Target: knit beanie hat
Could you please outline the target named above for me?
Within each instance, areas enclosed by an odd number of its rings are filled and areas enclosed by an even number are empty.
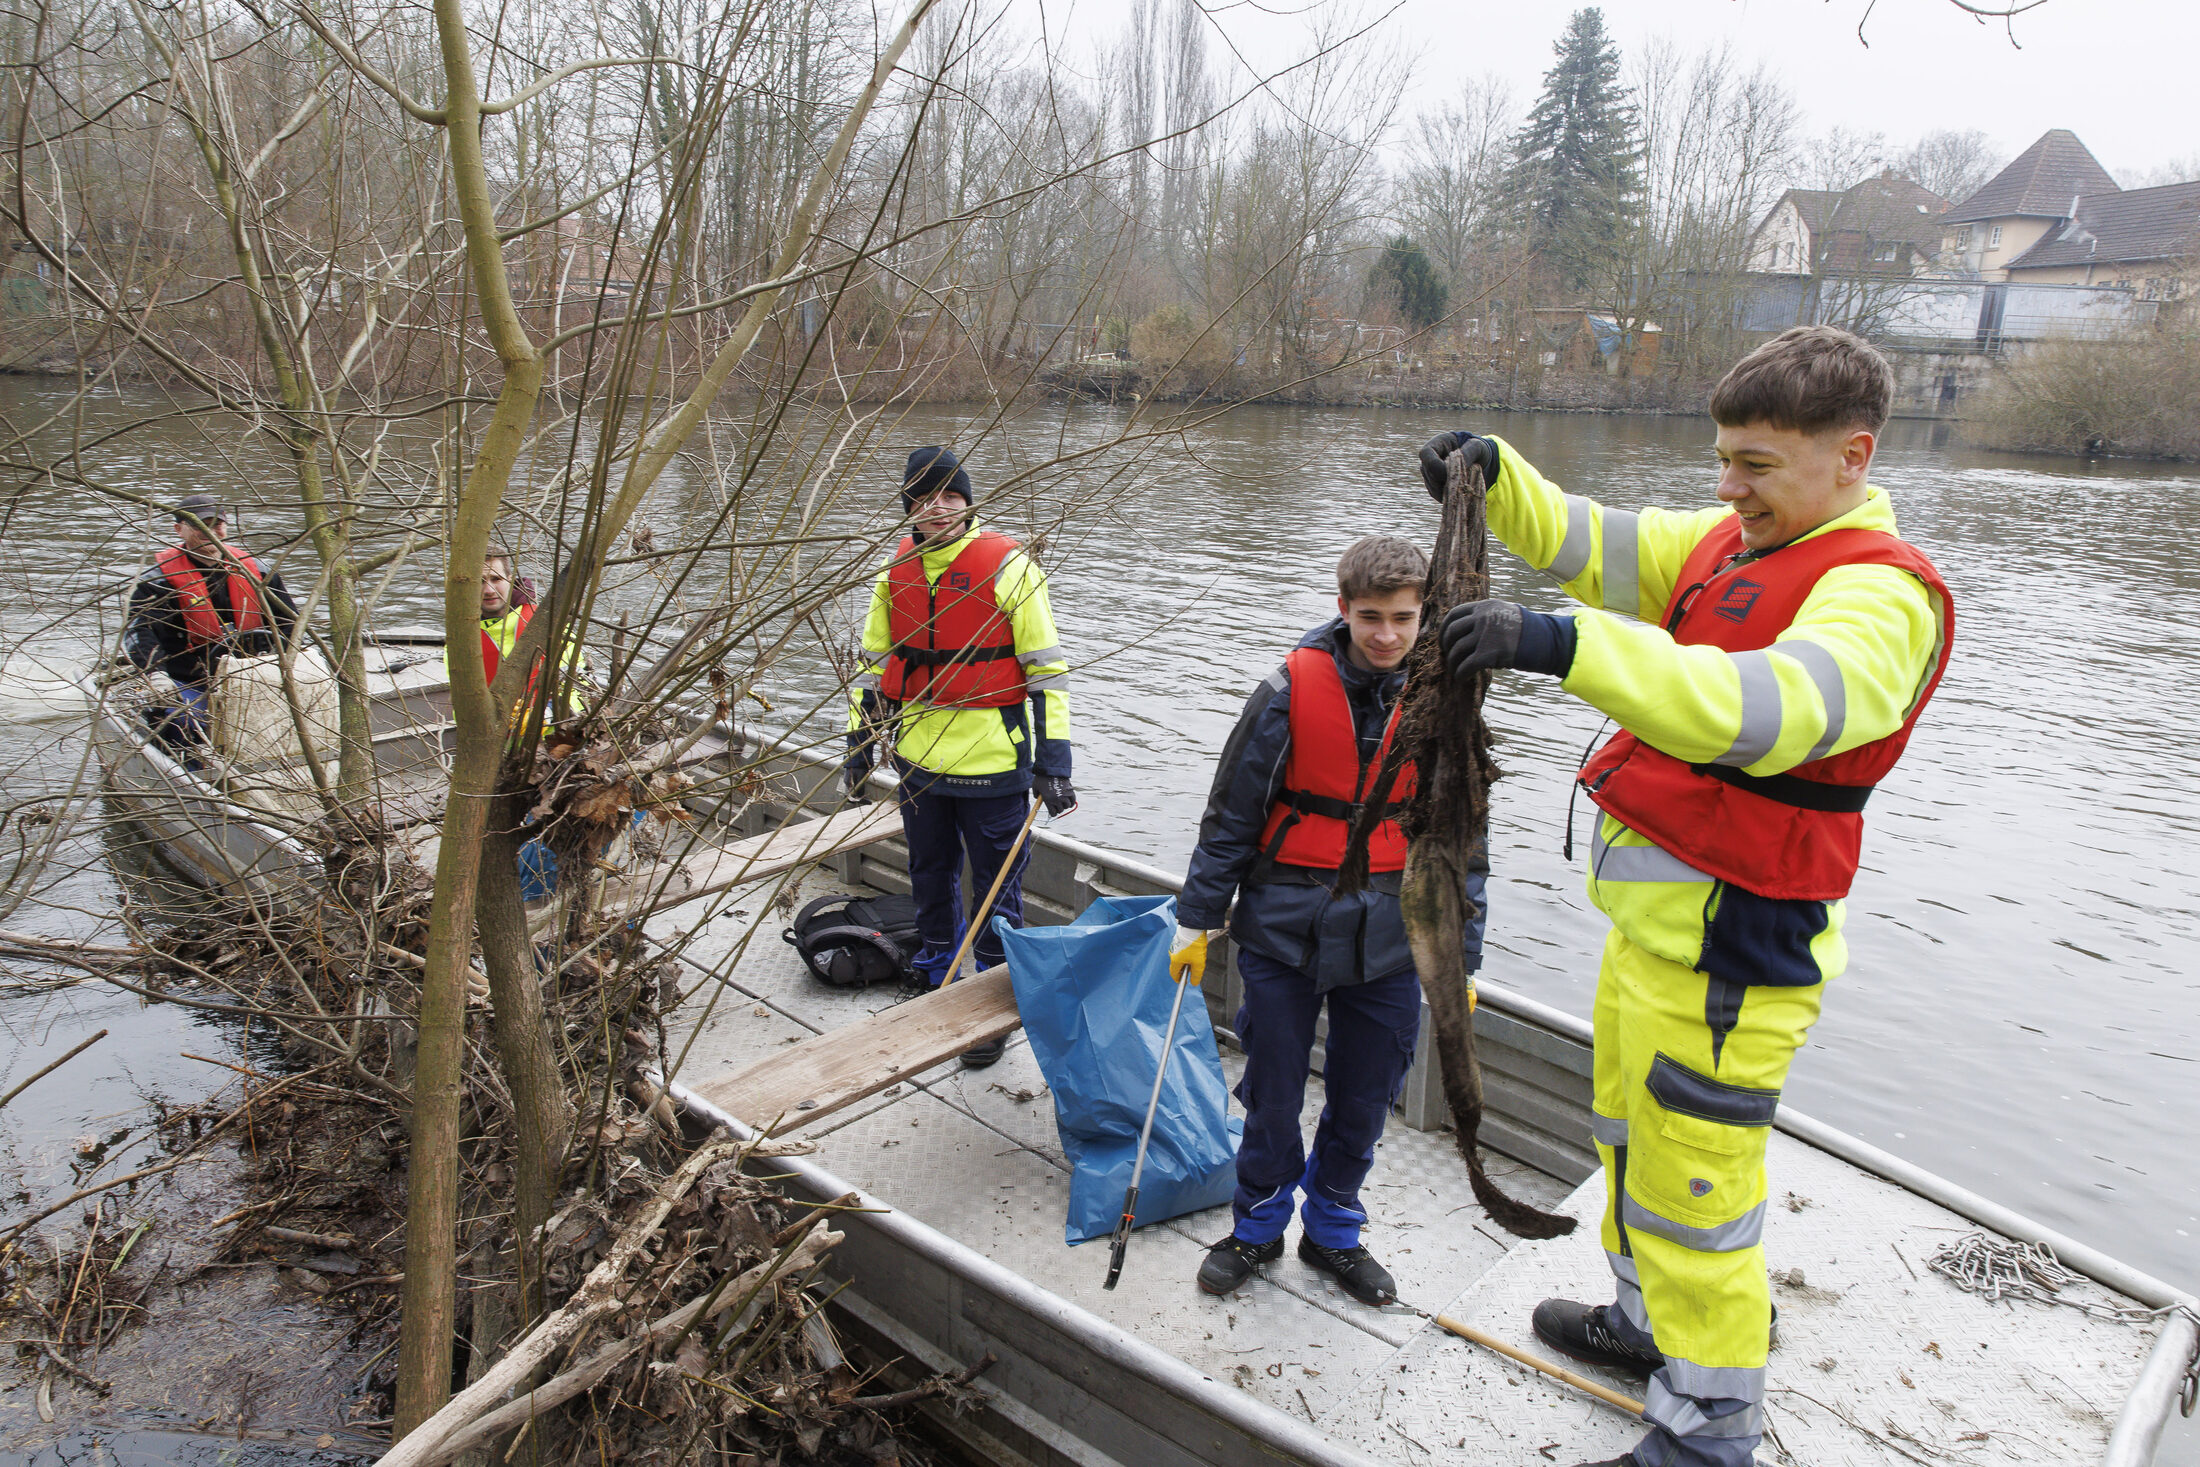
[[[901,501],[905,513],[912,511],[918,502],[943,490],[961,495],[966,505],[974,504],[974,491],[969,477],[952,451],[944,446],[927,446],[914,449],[908,456],[901,492]]]

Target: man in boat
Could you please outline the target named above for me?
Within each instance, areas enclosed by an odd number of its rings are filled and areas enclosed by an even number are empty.
[[[493,543],[486,548],[481,578],[480,605],[481,646],[486,679],[493,684],[504,657],[511,652],[538,609],[533,583],[515,576],[515,559],[506,547]],[[568,648],[567,659],[586,668],[586,657],[576,645]],[[569,711],[578,711],[577,695]],[[443,666],[447,678],[449,667],[447,655]]]
[[[967,856],[978,900],[1015,855],[991,912],[1021,926],[1021,877],[1029,852],[1017,846],[1035,795],[1056,819],[1074,810],[1067,677],[1043,570],[1012,538],[979,525],[970,477],[949,448],[918,447],[907,458],[900,496],[910,528],[876,580],[862,641],[861,669],[853,694],[845,780],[858,799],[883,743],[892,752],[921,942],[913,963],[920,980],[935,987],[946,980],[967,921],[959,872]],[[972,944],[980,969],[1003,962],[1002,946],[987,920]],[[962,1056],[972,1068],[993,1064],[1003,1049],[995,1039]]]
[[[1456,607],[1440,632],[1452,672],[1508,667],[1549,677],[1620,725],[1577,777],[1600,811],[1591,847],[1587,894],[1611,922],[1594,1002],[1594,1135],[1608,1186],[1602,1238],[1617,1286],[1609,1305],[1547,1299],[1533,1312],[1533,1329],[1550,1347],[1590,1363],[1647,1376],[1647,1437],[1617,1463],[1638,1467],[1745,1467],[1759,1439],[1772,1314],[1763,1251],[1766,1141],[1790,1063],[1846,961],[1843,900],[1857,871],[1865,799],[1895,764],[1945,668],[1952,634],[1952,597],[1929,559],[1899,537],[1889,496],[1867,479],[1894,385],[1887,361],[1861,338],[1824,326],[1791,329],[1743,358],[1713,390],[1718,507],[1624,511],[1561,492],[1502,439],[1441,433],[1420,451],[1429,492],[1442,496],[1447,454],[1462,449],[1487,475],[1489,526],[1513,552],[1595,613],[1549,615],[1497,600]]]
[[[1359,1194],[1418,1037],[1421,995],[1397,896],[1406,846],[1395,820],[1383,820],[1370,842],[1371,881],[1357,897],[1332,896],[1351,818],[1394,732],[1408,656],[1419,631],[1428,560],[1401,538],[1368,537],[1351,544],[1338,563],[1338,616],[1304,635],[1295,651],[1253,691],[1222,753],[1179,902],[1180,930],[1171,966],[1181,979],[1203,977],[1207,946],[1229,913],[1245,998],[1235,1026],[1247,1063],[1237,1091],[1245,1111],[1231,1234],[1211,1247],[1196,1280],[1210,1294],[1229,1294],[1280,1253],[1296,1199],[1301,1221],[1298,1256],[1367,1304],[1394,1301],[1394,1279],[1360,1242],[1367,1215]],[[1310,1154],[1302,1142],[1301,1114],[1316,1023],[1326,1005],[1329,1025],[1323,1077],[1325,1102]],[[1486,860],[1478,857],[1468,883],[1467,968],[1480,967]],[[1400,809],[1414,787],[1408,762],[1393,792]]]
[[[136,583],[129,601],[123,643],[125,655],[140,669],[165,672],[174,683],[181,706],[168,726],[193,742],[204,742],[210,692],[221,658],[229,655],[248,656],[274,652],[296,621],[296,606],[278,574],[226,539],[227,514],[214,495],[194,494],[182,499],[175,512],[176,543],[161,550]]]

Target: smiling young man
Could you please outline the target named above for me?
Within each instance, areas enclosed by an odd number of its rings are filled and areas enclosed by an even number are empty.
[[[882,747],[893,757],[921,944],[912,964],[919,979],[934,988],[945,982],[969,917],[959,877],[967,858],[978,901],[1014,855],[992,910],[1012,926],[1022,926],[1021,880],[1030,849],[1017,845],[1035,794],[1055,819],[1076,809],[1067,695],[1069,666],[1062,652],[1043,569],[1014,539],[979,524],[971,478],[950,449],[927,445],[908,454],[900,498],[909,527],[876,579],[862,640],[862,675],[852,690],[849,748],[842,775],[851,794],[861,795]],[[971,946],[980,969],[1003,962],[1003,944],[988,919]],[[996,1063],[1004,1046],[997,1038],[964,1053],[967,1068]]]
[[[1949,589],[1926,557],[1899,537],[1889,496],[1867,479],[1894,385],[1886,360],[1860,338],[1827,326],[1787,331],[1742,359],[1712,392],[1720,505],[1693,511],[1621,511],[1561,492],[1500,439],[1443,433],[1421,450],[1424,478],[1440,494],[1444,456],[1461,448],[1486,469],[1490,529],[1596,614],[1546,615],[1503,602],[1471,603],[1447,616],[1441,641],[1453,672],[1509,667],[1551,676],[1621,728],[1578,775],[1600,812],[1591,850],[1588,895],[1610,921],[1594,1007],[1594,1136],[1608,1183],[1602,1238],[1617,1285],[1609,1306],[1548,1299],[1533,1312],[1535,1333],[1574,1358],[1647,1376],[1647,1438],[1607,1467],[1745,1467],[1759,1439],[1771,1313],[1761,1236],[1766,1203],[1765,1144],[1789,1065],[1846,961],[1843,902],[1858,865],[1865,800],[1896,762],[1945,667],[1954,623]]]
[[[1299,1257],[1369,1305],[1393,1301],[1394,1280],[1359,1241],[1367,1216],[1358,1196],[1417,1040],[1421,998],[1397,899],[1406,844],[1394,821],[1384,820],[1371,843],[1369,888],[1351,899],[1331,895],[1354,805],[1371,783],[1405,683],[1405,659],[1419,632],[1427,562],[1420,550],[1401,539],[1369,536],[1350,545],[1338,563],[1338,617],[1308,633],[1293,653],[1255,689],[1225,745],[1181,896],[1173,971],[1196,980],[1203,975],[1208,939],[1229,914],[1245,996],[1235,1027],[1248,1062],[1237,1092],[1245,1110],[1231,1235],[1213,1246],[1197,1275],[1202,1290],[1227,1295],[1280,1253],[1296,1194],[1302,1195]],[[1303,1144],[1300,1120],[1316,1023],[1326,1004],[1329,1024],[1323,1072],[1325,1103],[1310,1155]],[[1469,879],[1468,969],[1479,967],[1484,879],[1479,868]],[[1392,795],[1400,803],[1412,790],[1408,763]]]

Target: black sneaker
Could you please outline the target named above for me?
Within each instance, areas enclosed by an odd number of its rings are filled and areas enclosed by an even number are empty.
[[[1353,1297],[1369,1305],[1386,1305],[1396,1300],[1396,1288],[1392,1275],[1374,1260],[1365,1247],[1356,1245],[1346,1249],[1325,1248],[1302,1234],[1297,1245],[1297,1256],[1312,1267],[1333,1277]]]
[[[992,1066],[1001,1058],[1005,1047],[1005,1036],[982,1042],[964,1051],[959,1058],[964,1069],[982,1069]]]
[[[1203,1291],[1218,1295],[1229,1294],[1245,1283],[1257,1267],[1280,1258],[1284,1247],[1280,1238],[1257,1244],[1243,1240],[1232,1234],[1211,1247],[1197,1274],[1197,1283]]]
[[[1607,1317],[1609,1306],[1588,1306],[1571,1301],[1547,1299],[1534,1308],[1531,1323],[1536,1336],[1555,1350],[1583,1362],[1646,1377],[1666,1364],[1663,1355],[1653,1348],[1638,1347],[1622,1339],[1611,1327]]]

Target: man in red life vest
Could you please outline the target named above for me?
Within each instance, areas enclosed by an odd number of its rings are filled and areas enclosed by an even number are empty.
[[[1209,938],[1229,914],[1245,996],[1235,1027],[1247,1061],[1237,1093],[1245,1112],[1231,1235],[1214,1245],[1197,1274],[1202,1290],[1226,1295],[1245,1283],[1256,1267],[1279,1258],[1296,1199],[1303,1229],[1297,1255],[1364,1302],[1380,1306],[1396,1298],[1393,1279],[1360,1241],[1367,1215],[1358,1195],[1417,1042],[1422,994],[1403,928],[1398,894],[1405,844],[1394,821],[1383,822],[1370,846],[1370,886],[1352,899],[1331,896],[1351,816],[1394,726],[1409,651],[1418,635],[1428,561],[1406,540],[1371,536],[1350,545],[1338,563],[1338,617],[1317,628],[1254,690],[1223,750],[1179,903],[1180,933],[1171,965],[1181,979],[1202,977]],[[1316,1023],[1326,1005],[1329,1025],[1323,1076],[1325,1102],[1311,1152],[1302,1144],[1301,1114]],[[1485,880],[1480,869],[1469,878],[1468,968],[1479,967]],[[1392,790],[1400,804],[1413,789],[1410,763]]]
[[[502,546],[492,543],[486,550],[481,580],[480,601],[481,646],[486,680],[493,684],[505,656],[509,655],[539,608],[531,581],[515,576],[513,554]],[[585,669],[588,662],[577,646],[568,646],[567,660]],[[580,700],[576,691],[568,711],[578,710]],[[532,688],[522,694],[531,700]],[[448,677],[448,657],[443,664]]]
[[[859,797],[882,743],[892,751],[922,946],[914,961],[919,976],[934,987],[946,980],[966,920],[959,872],[967,855],[978,898],[989,889],[1025,822],[1034,793],[1057,819],[1075,809],[1067,696],[1068,665],[1059,645],[1043,570],[1014,540],[977,524],[971,480],[950,450],[925,446],[908,455],[901,494],[910,529],[877,578],[862,640],[863,671],[853,692],[845,779]],[[1021,925],[1021,878],[1029,848],[1019,851],[992,909],[1012,925]],[[973,943],[973,959],[981,969],[1004,961],[989,919]],[[963,1055],[969,1067],[991,1065],[1002,1054],[1002,1041],[990,1041]]]
[[[1790,1063],[1846,961],[1843,901],[1858,868],[1864,802],[1897,760],[1948,662],[1953,598],[1928,558],[1899,537],[1889,496],[1866,480],[1894,387],[1887,361],[1863,340],[1828,326],[1790,329],[1742,359],[1711,393],[1721,506],[1691,511],[1622,511],[1561,492],[1500,439],[1443,433],[1421,450],[1430,492],[1443,493],[1445,455],[1461,449],[1485,468],[1490,530],[1592,611],[1554,617],[1496,600],[1456,607],[1440,634],[1453,672],[1505,667],[1547,675],[1621,728],[1578,775],[1599,810],[1590,857],[1588,895],[1610,921],[1595,1001],[1593,1137],[1604,1163],[1607,1201],[1601,1236],[1617,1283],[1610,1305],[1548,1299],[1533,1312],[1533,1329],[1551,1347],[1600,1366],[1647,1375],[1645,1440],[1609,1467],[1747,1467],[1760,1436],[1771,1309],[1761,1237],[1767,1202],[1766,1140]]]
[[[296,608],[279,575],[225,539],[227,515],[213,495],[195,494],[178,503],[175,520],[177,543],[162,549],[131,591],[123,643],[125,654],[141,669],[166,672],[175,685],[181,704],[172,726],[191,741],[204,741],[208,695],[221,657],[257,655],[275,651],[296,620]]]

